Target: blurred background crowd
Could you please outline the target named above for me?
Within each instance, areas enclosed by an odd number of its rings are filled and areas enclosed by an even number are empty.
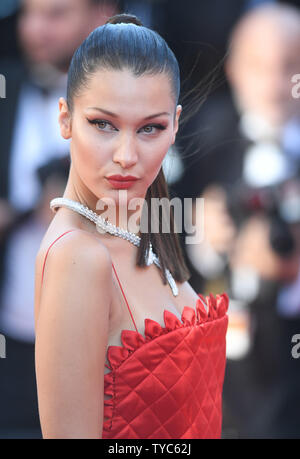
[[[166,39],[178,58],[182,76],[182,103],[189,116],[182,125],[175,145],[165,158],[164,169],[172,197],[189,198],[204,198],[204,238],[200,244],[185,244],[185,232],[180,235],[188,266],[192,274],[190,282],[194,289],[205,294],[226,291],[230,298],[227,344],[227,363],[224,386],[223,438],[300,438],[298,415],[300,408],[300,361],[292,356],[292,337],[300,332],[300,105],[295,76],[300,73],[300,1],[234,0],[123,0],[0,0],[0,72],[6,79],[5,94],[1,91],[0,112],[0,332],[6,338],[6,358],[0,358],[0,438],[41,438],[38,411],[34,364],[34,280],[35,258],[42,238],[53,216],[48,204],[52,198],[62,196],[69,172],[68,142],[60,137],[58,122],[58,97],[65,96],[68,66],[73,52],[90,31],[106,22],[107,17],[125,11],[138,15],[145,25],[154,28]],[[198,208],[194,206],[194,223],[203,222],[197,216]]]

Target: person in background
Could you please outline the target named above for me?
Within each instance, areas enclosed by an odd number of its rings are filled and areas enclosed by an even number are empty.
[[[0,333],[5,336],[6,348],[6,358],[0,360],[0,407],[0,438],[41,438],[36,389],[34,362],[34,342],[35,338],[33,305],[34,301],[34,268],[35,258],[44,233],[53,216],[48,204],[49,200],[62,192],[66,184],[70,165],[69,157],[51,160],[37,170],[37,176],[42,190],[37,204],[34,209],[22,214],[10,233],[7,245],[7,256],[5,260],[4,285],[1,300],[2,307],[0,311]]]
[[[204,283],[206,291],[228,287],[230,294],[228,345],[227,351],[228,361],[224,387],[224,424],[233,435],[244,437],[299,437],[298,424],[300,371],[298,362],[291,357],[291,338],[300,328],[299,273],[300,209],[300,109],[299,100],[292,96],[292,77],[300,70],[300,11],[292,6],[275,4],[261,6],[248,11],[238,22],[232,31],[225,69],[231,91],[230,97],[215,97],[199,114],[197,122],[202,128],[199,137],[200,148],[197,156],[192,156],[180,185],[183,196],[203,197],[205,201],[204,228],[204,242],[196,246],[186,248],[188,257],[195,270],[195,283]]]
[[[36,170],[53,160],[63,160],[68,153],[69,143],[61,138],[57,121],[58,115],[58,98],[66,94],[67,71],[73,52],[79,44],[95,27],[104,23],[109,16],[117,11],[117,2],[110,0],[21,0],[17,20],[18,43],[22,53],[22,59],[3,58],[0,62],[0,73],[6,77],[6,98],[0,100],[0,133],[1,137],[0,154],[0,319],[1,332],[6,338],[6,359],[1,360],[1,407],[0,424],[1,434],[28,435],[39,435],[34,368],[32,308],[34,287],[31,281],[30,260],[34,260],[41,236],[50,214],[43,212],[40,201],[42,186]],[[45,221],[33,217],[36,211],[38,215],[44,215]]]
[[[67,154],[69,143],[61,139],[57,125],[58,108],[57,103],[58,98],[66,93],[67,70],[72,54],[79,44],[95,27],[104,23],[106,19],[117,11],[117,2],[113,0],[22,0],[17,22],[18,41],[22,52],[22,59],[1,59],[0,64],[0,73],[6,77],[6,98],[0,100],[0,134],[1,138],[0,153],[0,280],[5,256],[5,242],[10,229],[22,213],[33,209],[39,197],[40,187],[35,173],[35,169],[53,158],[60,158]]]

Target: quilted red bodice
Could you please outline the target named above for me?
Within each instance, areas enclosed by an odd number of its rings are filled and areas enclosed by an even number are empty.
[[[122,330],[121,335],[122,346],[108,346],[107,356],[110,372],[104,375],[104,393],[111,398],[104,401],[104,417],[102,439],[187,439],[220,438],[222,423],[222,394],[226,357],[226,342],[228,298],[227,294],[205,297],[198,293],[195,308],[185,305],[179,321],[176,315],[164,309],[164,327],[149,318],[145,319],[144,337],[139,333],[114,266],[113,267],[136,330]],[[69,230],[57,238],[49,247],[45,257],[42,275],[43,280],[45,263],[49,250],[56,240],[74,230]]]
[[[185,306],[182,312],[181,321],[171,312],[164,310],[164,319],[165,327],[150,319],[145,319],[145,337],[136,331],[123,330],[121,334],[122,346],[109,346],[107,355],[112,372],[105,374],[105,394],[110,395],[110,399],[104,401],[104,416],[110,418],[104,421],[102,439],[185,439],[220,438],[222,423],[222,391],[225,367],[226,335],[228,319],[226,313],[228,306],[228,298],[226,294],[215,297],[211,296],[206,298],[208,314],[201,301],[205,299],[199,294],[195,309]]]

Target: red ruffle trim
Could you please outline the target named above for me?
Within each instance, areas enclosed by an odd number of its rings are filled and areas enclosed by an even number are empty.
[[[178,328],[199,325],[222,317],[227,313],[229,302],[228,294],[224,293],[215,297],[211,294],[205,298],[202,294],[198,294],[199,298],[196,302],[196,310],[186,305],[182,310],[181,321],[170,311],[164,309],[164,319],[165,327],[163,327],[157,322],[148,318],[145,319],[145,337],[135,330],[122,330],[121,335],[121,339],[123,346],[119,346],[113,345],[109,346],[107,353],[107,357],[111,370],[118,368],[122,362],[126,360],[129,355],[144,344],[156,338],[161,335],[168,333]],[[110,377],[111,373],[105,374],[105,380],[111,384]],[[203,303],[205,303],[205,308]]]

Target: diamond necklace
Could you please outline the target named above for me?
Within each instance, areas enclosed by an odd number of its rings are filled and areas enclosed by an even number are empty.
[[[66,207],[82,215],[96,224],[96,226],[109,233],[127,240],[139,248],[141,239],[138,235],[118,227],[113,224],[108,222],[102,217],[87,207],[80,203],[67,198],[59,197],[51,200],[50,205],[51,210],[55,213],[57,207]],[[151,241],[148,252],[146,256],[146,265],[148,266],[154,263],[161,269],[161,265],[157,255],[153,251]],[[166,267],[165,271],[166,277],[174,296],[178,296],[178,288],[172,275]]]

